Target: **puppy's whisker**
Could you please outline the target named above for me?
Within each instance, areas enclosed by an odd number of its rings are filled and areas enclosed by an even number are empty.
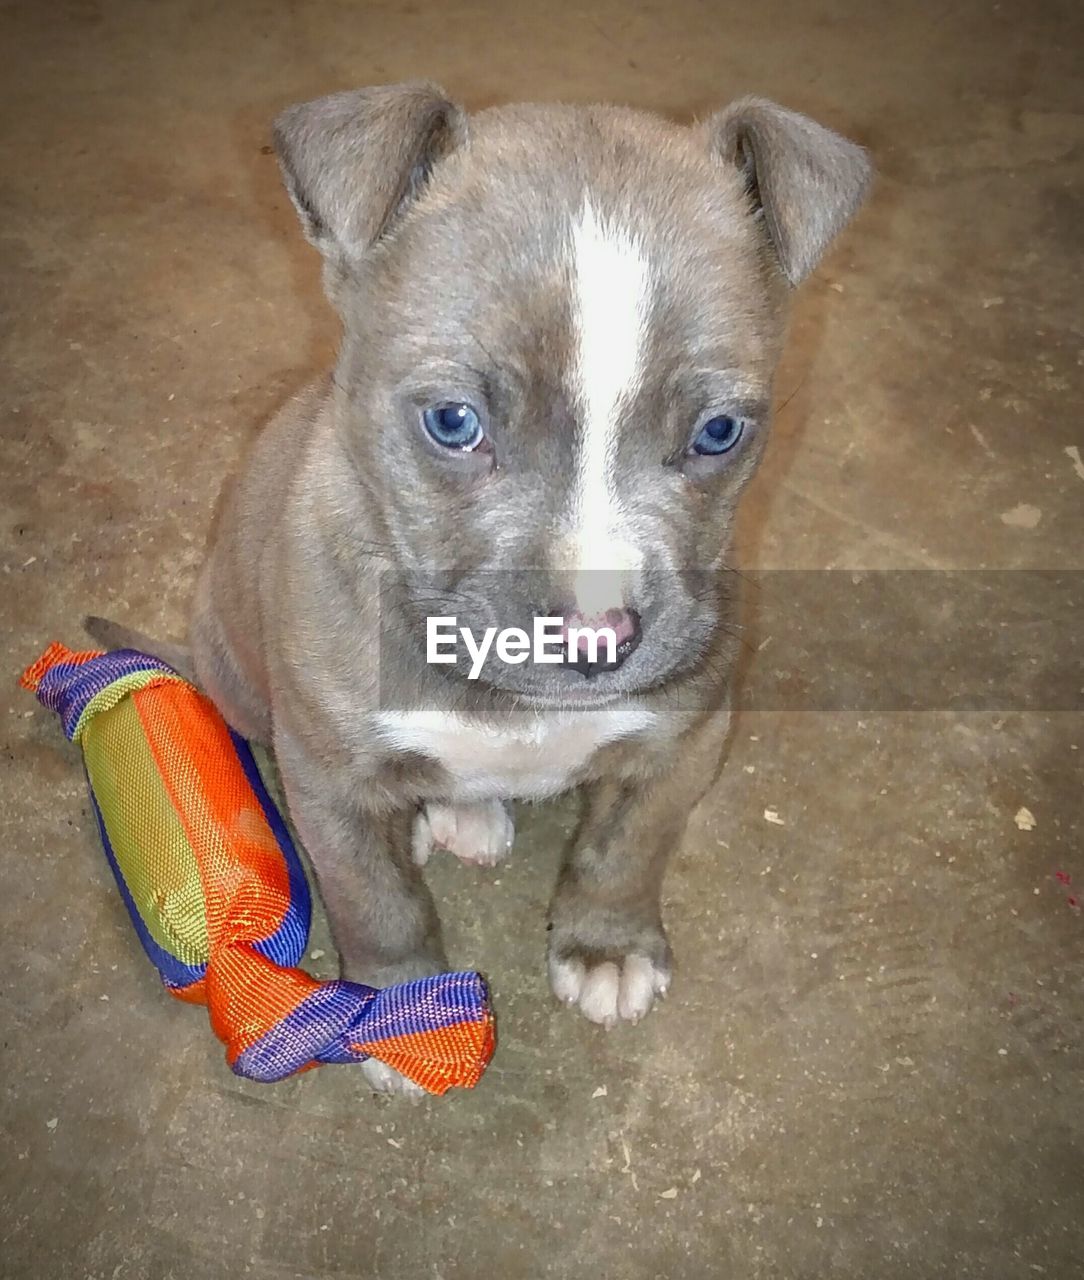
[[[783,412],[801,389],[805,382],[808,376],[808,368],[790,393],[775,410],[775,416],[778,418]]]

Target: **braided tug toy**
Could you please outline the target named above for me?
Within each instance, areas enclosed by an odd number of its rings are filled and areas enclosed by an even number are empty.
[[[476,1084],[493,1054],[494,1032],[486,985],[478,973],[447,973],[379,990],[347,981],[320,982],[296,967],[308,942],[311,901],[303,869],[281,816],[264,786],[250,750],[204,695],[160,660],[134,651],[76,653],[54,643],[24,674],[20,682],[61,718],[65,735],[82,747],[91,800],[104,849],[141,943],[172,996],[205,1006],[234,1073],[268,1083],[315,1065],[379,1059],[434,1094]]]

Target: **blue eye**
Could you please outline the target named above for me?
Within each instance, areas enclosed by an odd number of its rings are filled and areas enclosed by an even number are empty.
[[[745,420],[725,415],[712,418],[705,423],[692,443],[692,451],[701,455],[715,456],[728,452],[736,446],[742,437],[745,427]]]
[[[424,425],[432,439],[443,447],[467,451],[475,449],[481,442],[484,435],[478,413],[470,404],[451,402],[427,408],[423,414]]]

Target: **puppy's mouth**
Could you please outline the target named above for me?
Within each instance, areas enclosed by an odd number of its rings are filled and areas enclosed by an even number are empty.
[[[596,690],[583,687],[572,687],[559,694],[545,695],[517,691],[512,695],[516,705],[535,711],[556,711],[579,712],[593,711],[621,702],[628,702],[629,698],[645,692],[645,690],[636,690],[633,696],[626,692],[618,692],[602,693]]]

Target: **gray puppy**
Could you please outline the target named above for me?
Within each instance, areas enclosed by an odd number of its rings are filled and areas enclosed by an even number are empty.
[[[764,449],[788,295],[859,206],[871,173],[863,150],[802,116],[763,100],[742,99],[692,129],[624,108],[520,105],[467,115],[432,84],[403,84],[335,95],[288,109],[275,123],[276,151],[307,237],[322,252],[327,293],[343,320],[342,348],[333,373],[288,405],[261,435],[228,495],[195,601],[190,654],[151,647],[193,673],[237,731],[274,748],[293,821],[314,866],[346,977],[383,986],[447,968],[438,917],[419,869],[434,847],[489,865],[508,855],[514,834],[509,803],[584,786],[585,813],[551,901],[548,972],[556,996],[599,1024],[639,1020],[671,983],[671,956],[659,909],[664,864],[720,764],[734,651],[732,576],[725,571],[736,504]],[[491,651],[473,680],[461,655],[441,665],[426,660],[427,619],[440,615],[478,626],[525,624],[539,616],[613,629],[606,661],[573,641],[564,663],[504,661]],[[372,1062],[366,1073],[377,1088],[405,1087],[396,1074]],[[92,631],[109,644],[132,637],[95,621]]]

